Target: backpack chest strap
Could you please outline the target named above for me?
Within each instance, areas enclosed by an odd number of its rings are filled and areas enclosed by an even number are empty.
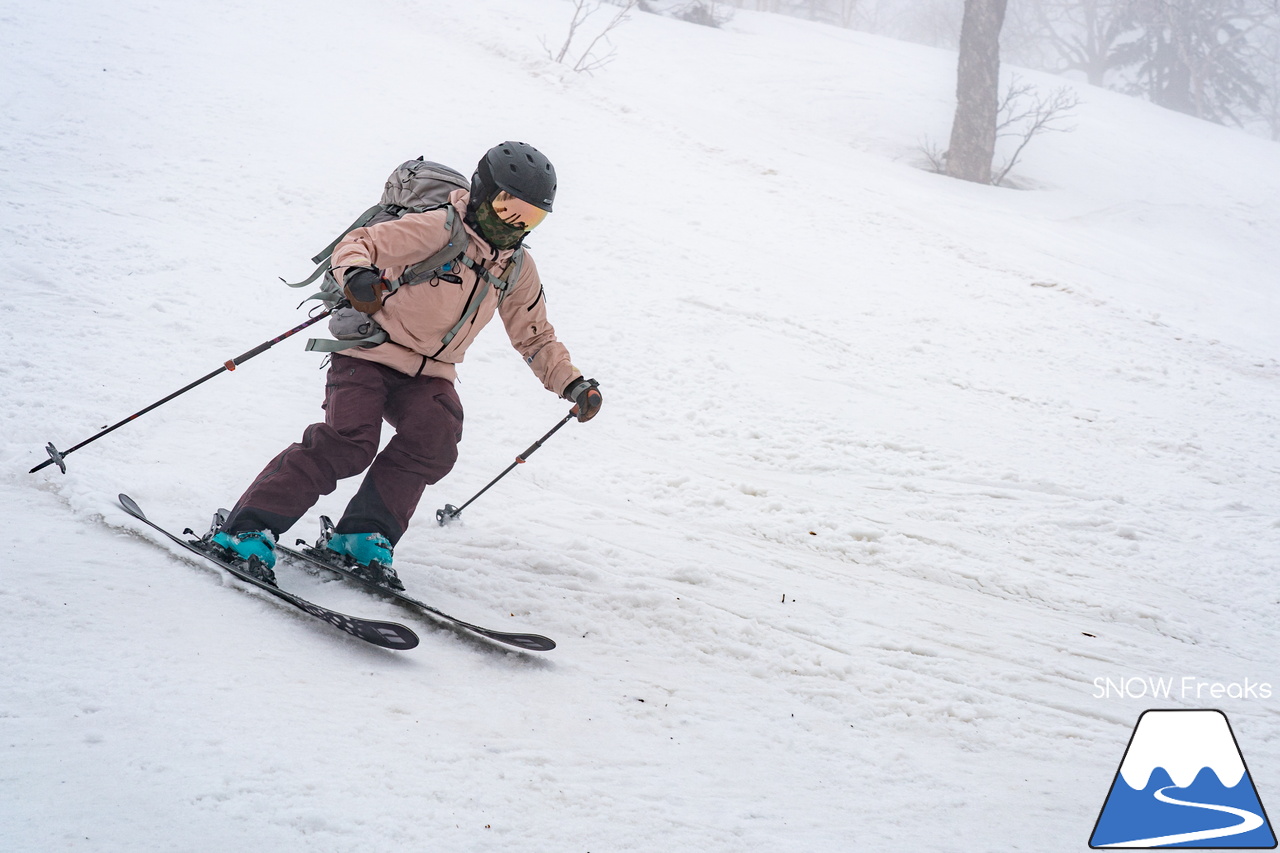
[[[476,290],[463,314],[457,322],[442,338],[442,349],[450,344],[457,334],[475,315],[491,287],[498,293],[499,306],[509,291],[512,279],[518,279],[519,270],[523,260],[523,249],[518,249],[501,276],[495,276],[485,267],[464,254],[458,260],[475,274],[479,283],[483,282],[487,287],[477,286]]]
[[[395,292],[399,287],[433,278],[443,271],[447,271],[452,264],[464,257],[469,244],[469,239],[461,220],[452,204],[443,205],[446,212],[444,227],[449,234],[446,244],[427,258],[409,267],[395,280],[388,283],[390,292]]]

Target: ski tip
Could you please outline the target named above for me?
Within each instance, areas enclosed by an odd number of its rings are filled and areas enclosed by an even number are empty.
[[[516,634],[486,630],[479,633],[490,638],[527,651],[550,651],[556,648],[556,642],[544,636],[533,634]]]
[[[419,644],[420,640],[416,633],[403,625],[391,622],[376,622],[370,621],[362,625],[362,630],[352,632],[357,636],[375,645],[398,651],[415,649]]]
[[[138,504],[127,494],[122,493],[118,495],[118,500],[121,506],[128,512],[140,518],[145,518],[145,515]]]

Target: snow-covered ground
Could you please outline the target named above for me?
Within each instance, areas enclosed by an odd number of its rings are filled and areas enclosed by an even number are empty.
[[[1036,139],[1017,174],[1022,191],[965,185],[920,170],[922,141],[945,139],[952,113],[954,55],[787,18],[742,12],[722,31],[639,13],[616,34],[617,61],[588,77],[546,59],[563,38],[572,5],[561,0],[230,1],[221,3],[0,3],[0,268],[4,269],[0,505],[5,523],[0,611],[0,848],[6,851],[357,850],[1082,851],[1140,711],[1150,707],[1218,707],[1228,713],[1264,805],[1280,803],[1280,679],[1275,579],[1280,543],[1280,147],[1096,89],[1082,88],[1075,132]],[[324,374],[294,338],[69,457],[69,472],[28,474],[50,440],[64,449],[301,321],[297,293],[279,285],[375,197],[393,165],[420,154],[468,169],[488,146],[511,137],[538,145],[559,167],[557,211],[532,239],[558,331],[607,401],[596,421],[570,425],[448,529],[433,524],[434,508],[466,499],[565,413],[491,328],[461,368],[467,432],[455,473],[430,491],[395,563],[412,590],[448,612],[492,627],[548,633],[560,648],[537,657],[466,640],[379,599],[283,566],[282,584],[335,609],[410,624],[423,638],[414,652],[384,652],[329,629],[163,546],[113,502],[125,490],[164,525],[201,527],[318,414]],[[1094,680],[1156,677],[1273,685],[1270,698],[1098,698]],[[336,516],[356,486],[352,480],[315,509]]]

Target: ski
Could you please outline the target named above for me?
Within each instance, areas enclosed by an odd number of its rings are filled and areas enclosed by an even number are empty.
[[[460,628],[477,635],[528,651],[548,651],[556,648],[556,643],[547,637],[535,634],[505,632],[474,625],[449,615],[409,595],[366,578],[336,560],[331,561],[325,553],[307,544],[305,540],[298,540],[301,551],[277,543],[276,551],[323,569],[335,572],[347,579],[355,581],[365,588],[389,596],[455,628]]]
[[[398,650],[412,649],[418,645],[419,639],[411,629],[396,623],[358,618],[322,607],[261,579],[203,547],[200,539],[186,539],[171,532],[148,518],[135,500],[124,493],[117,496],[121,507],[128,513],[186,549],[208,560],[243,581],[263,590],[306,613],[364,641],[383,648]]]

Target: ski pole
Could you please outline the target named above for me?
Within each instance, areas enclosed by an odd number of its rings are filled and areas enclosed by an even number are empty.
[[[47,445],[46,450],[50,458],[31,469],[28,473],[34,473],[52,464],[57,464],[62,473],[66,474],[65,456],[89,444],[216,376],[226,371],[233,371],[240,364],[258,355],[280,342],[326,317],[332,312],[330,308],[309,319],[305,322],[273,339],[269,340],[233,359],[224,362],[222,366],[190,384],[103,430],[65,451],[58,451],[52,442]]]
[[[569,421],[577,416],[579,408],[575,405],[566,416],[562,419],[549,431],[521,454],[516,457],[515,461],[460,507],[449,504],[436,512],[437,523],[442,526],[458,517],[463,510],[509,473],[518,465],[523,463],[555,433]]]

